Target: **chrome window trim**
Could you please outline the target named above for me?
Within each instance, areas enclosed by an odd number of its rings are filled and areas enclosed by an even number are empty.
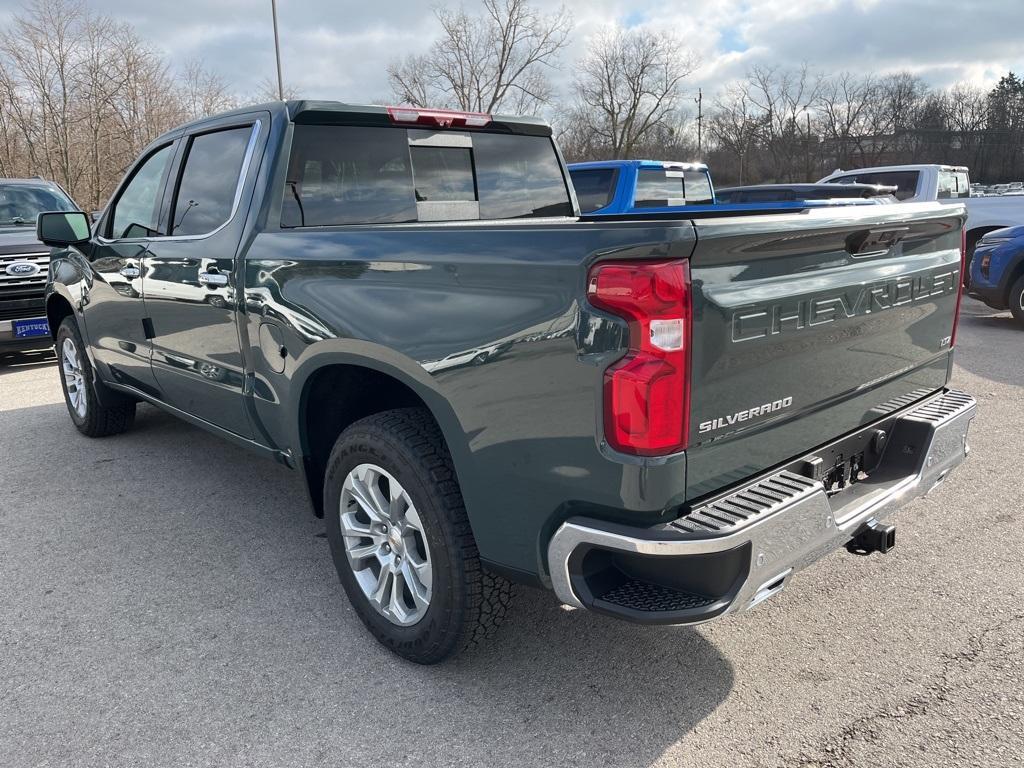
[[[157,240],[165,242],[200,240],[213,236],[232,223],[237,213],[240,203],[243,190],[262,125],[262,120],[258,119],[253,123],[251,133],[241,167],[230,213],[227,219],[216,228],[207,233],[190,235],[161,235],[156,237],[108,239],[101,236],[96,237],[98,241],[104,244],[141,242],[149,240]],[[215,130],[185,136],[190,143],[196,138],[207,133],[214,133],[219,131]],[[221,130],[232,130],[231,126]],[[184,160],[187,166],[187,154]]]

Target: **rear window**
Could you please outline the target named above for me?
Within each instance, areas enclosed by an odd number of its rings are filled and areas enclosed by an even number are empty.
[[[549,137],[481,133],[472,135],[480,202],[480,219],[561,216],[572,216],[574,212],[570,202],[567,185],[553,143]]]
[[[549,137],[376,127],[296,125],[282,205],[281,226],[288,227],[573,215],[559,159]]]
[[[916,196],[919,176],[919,171],[891,171],[889,172],[873,172],[847,175],[835,179],[832,183],[848,184],[853,183],[877,184],[898,187],[895,196],[898,200],[905,200]]]
[[[956,171],[940,170],[938,174],[938,182],[937,199],[966,198],[970,197],[970,185],[968,173],[963,171]]]
[[[670,207],[685,205],[706,204],[713,202],[710,179],[706,171],[645,168],[639,170],[635,195],[634,208],[645,208]]]
[[[363,127],[296,125],[282,205],[281,225],[287,227],[372,223],[399,223],[417,221],[417,214],[408,141],[405,130]]]
[[[473,201],[477,199],[471,150],[467,148],[452,147],[414,146],[410,148],[414,170],[414,180],[415,198],[417,202],[442,202]]]
[[[570,174],[580,208],[582,213],[589,213],[603,208],[609,204],[614,196],[618,171],[613,168],[601,168],[584,170],[570,170]]]

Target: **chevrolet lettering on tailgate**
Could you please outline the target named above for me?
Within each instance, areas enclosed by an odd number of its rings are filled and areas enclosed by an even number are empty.
[[[959,285],[959,269],[946,270],[919,277],[901,277],[860,287],[851,302],[850,294],[845,292],[800,300],[749,307],[734,313],[732,319],[732,342],[743,342],[801,330],[830,323],[840,319],[865,315],[919,302],[928,301],[939,296],[955,293]]]

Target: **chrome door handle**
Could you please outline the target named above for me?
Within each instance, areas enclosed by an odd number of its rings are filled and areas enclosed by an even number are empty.
[[[198,275],[199,284],[214,287],[220,287],[228,285],[228,276],[229,275],[217,272],[200,272]]]
[[[139,278],[141,274],[141,270],[136,266],[129,265],[121,268],[117,273],[126,278],[133,279]]]

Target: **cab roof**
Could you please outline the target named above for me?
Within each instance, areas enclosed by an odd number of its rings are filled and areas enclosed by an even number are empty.
[[[393,107],[377,105],[350,104],[338,101],[312,100],[289,100],[250,105],[198,119],[182,125],[164,134],[163,138],[200,126],[210,121],[234,115],[245,115],[261,111],[284,117],[296,124],[390,126],[420,127],[432,130],[480,130],[522,134],[551,136],[551,126],[541,118],[526,116],[498,115],[453,110],[413,107]]]
[[[708,167],[705,163],[695,162],[685,162],[638,159],[634,160],[611,160],[580,162],[567,164],[570,170],[575,170],[617,168],[631,167],[682,170],[708,171]]]

